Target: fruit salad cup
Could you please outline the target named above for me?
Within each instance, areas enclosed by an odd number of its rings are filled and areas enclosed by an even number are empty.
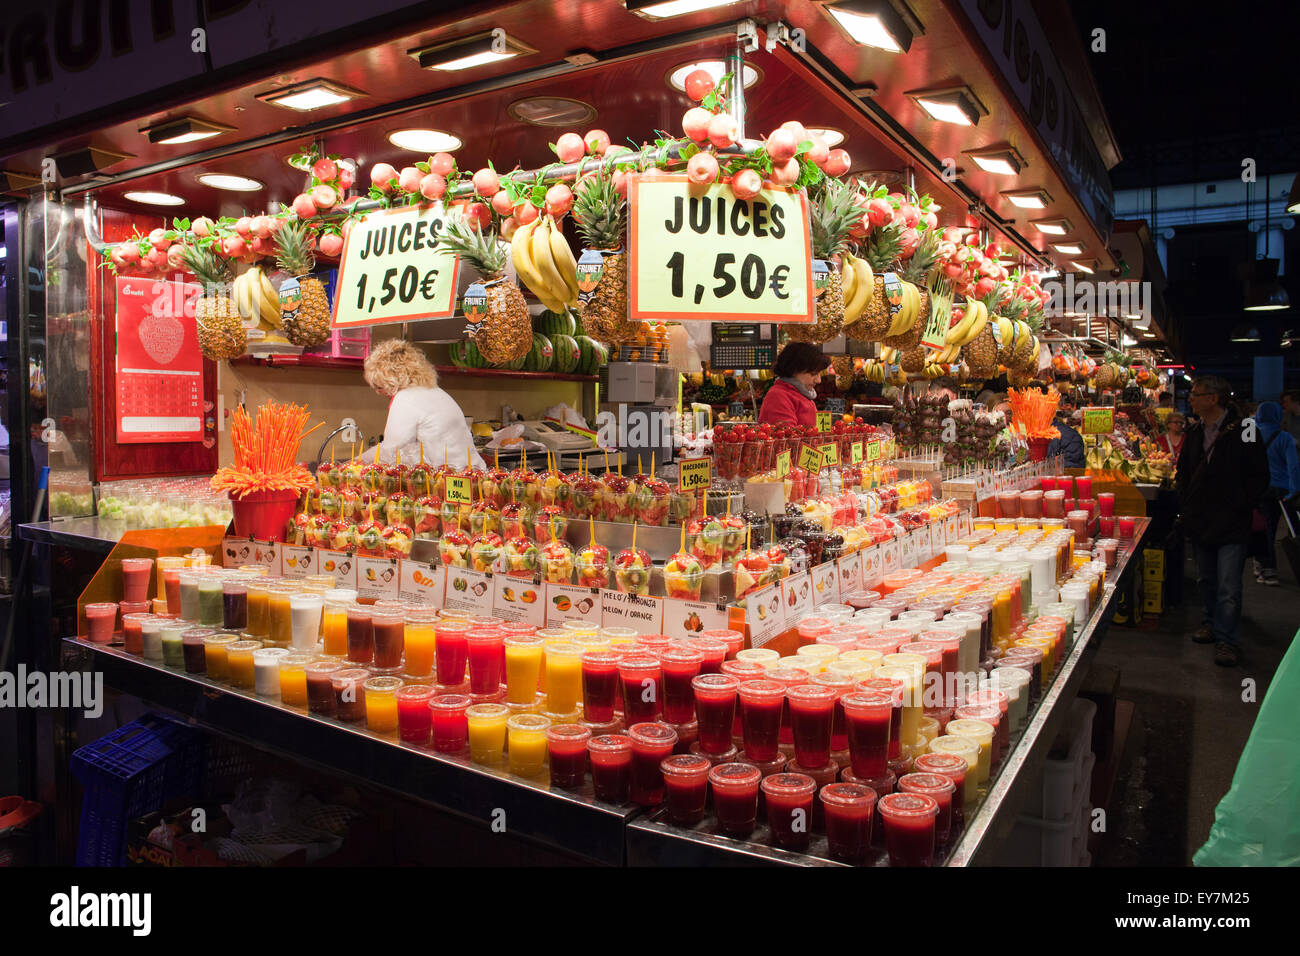
[[[745,545],[746,522],[739,515],[728,515],[721,518],[724,531],[721,558],[724,565],[734,563],[735,558]]]
[[[531,506],[536,506],[538,497],[538,477],[536,473],[526,468],[514,469],[510,474],[510,495],[515,502]]]
[[[422,496],[417,499],[418,514],[414,527],[415,535],[420,538],[437,538],[441,532],[442,524],[441,518],[443,501],[429,496]]]
[[[667,597],[695,601],[699,600],[705,571],[700,561],[692,554],[685,552],[678,552],[671,557],[665,565],[663,572]]]
[[[317,482],[321,489],[333,489],[339,487],[342,476],[342,467],[332,462],[322,462],[318,467],[316,473]]]
[[[307,541],[307,531],[312,515],[306,512],[298,511],[288,523],[286,542],[296,546],[304,546]]]
[[[573,550],[567,542],[557,538],[546,543],[540,548],[538,560],[539,566],[546,582],[567,584],[572,582],[575,565],[575,558]]]
[[[470,518],[473,506],[444,500],[441,507],[441,516],[444,527],[452,527],[458,524],[464,528],[468,528],[472,525]]]
[[[548,541],[552,536],[559,538],[565,537],[567,529],[567,519],[559,505],[552,504],[544,506],[537,510],[533,522],[533,536],[537,541],[542,542]]]
[[[403,507],[411,501],[404,491],[395,491],[389,495],[384,514],[386,523],[392,524],[401,522],[404,518]],[[409,506],[406,512],[409,516]]]
[[[457,470],[448,465],[444,464],[433,470],[429,493],[441,499],[445,498],[446,482],[447,475],[455,474]]]
[[[470,533],[477,536],[491,532],[498,532],[500,527],[500,516],[497,507],[488,501],[480,499],[472,505],[469,517]]]
[[[413,534],[411,527],[404,522],[388,523],[382,531],[385,557],[393,557],[406,558],[410,556]]]
[[[634,512],[636,516],[636,520],[645,525],[654,526],[666,525],[669,512],[670,488],[667,482],[662,479],[648,476],[640,476],[644,480],[634,483],[632,491]]]
[[[339,490],[332,486],[323,486],[317,499],[320,514],[324,515],[331,519],[338,519],[341,515],[341,502]]]
[[[649,594],[652,569],[652,563],[648,553],[641,549],[625,549],[619,553],[614,562],[614,576],[617,590],[643,596]]]
[[[384,552],[383,526],[380,522],[368,519],[357,525],[355,536],[356,547],[359,554],[375,556],[382,556]]]
[[[409,470],[407,466],[394,464],[384,469],[384,492],[390,496],[398,492],[405,492],[406,484],[406,477]]]
[[[493,532],[489,532],[477,536],[472,539],[470,550],[471,566],[475,571],[484,572],[492,572],[497,561],[501,556],[504,544],[501,535]]]
[[[502,535],[507,537],[528,536],[532,529],[532,511],[530,507],[520,502],[513,502],[501,508],[500,521]]]
[[[575,562],[578,584],[586,587],[609,588],[610,564],[610,553],[608,548],[596,542],[585,547],[578,552]]]
[[[446,566],[458,568],[470,568],[470,549],[473,542],[468,533],[453,526],[449,528],[444,532],[439,541],[439,551],[442,562]]]
[[[344,520],[356,519],[359,515],[361,495],[360,491],[350,486],[339,490],[338,494],[339,502],[339,519]]]
[[[561,487],[567,489],[565,478],[562,472],[553,469],[542,473],[538,478],[536,490],[537,502],[539,506],[551,506],[559,504],[560,492]]]
[[[689,492],[684,492],[674,488],[670,488],[668,506],[668,516],[670,524],[684,524],[695,514],[697,507],[697,499],[695,495]]]
[[[354,459],[342,467],[342,479],[339,486],[353,489],[359,492],[362,490],[362,483],[365,464],[356,459]]]
[[[629,523],[634,519],[634,510],[632,505],[631,482],[627,477],[614,473],[606,473],[600,480],[601,513],[605,521]]]
[[[307,530],[307,539],[310,546],[317,548],[326,549],[330,548],[330,533],[333,522],[328,516],[322,514],[313,516]]]
[[[386,493],[387,478],[385,467],[381,464],[373,462],[361,466],[361,490],[376,493]]]
[[[722,518],[715,516],[691,520],[687,526],[687,535],[690,540],[690,551],[700,561],[702,568],[707,569],[721,564],[725,529]]]
[[[790,575],[792,571],[792,564],[789,552],[777,545],[771,545],[764,553],[769,563],[769,582],[778,580]]]
[[[531,573],[536,571],[538,563],[538,548],[530,538],[523,536],[515,536],[506,541],[502,552],[504,559],[506,572],[519,573],[524,572]]]
[[[332,523],[329,530],[329,548],[338,551],[346,551],[354,548],[357,531],[357,525],[349,521],[340,520]]]
[[[495,467],[484,472],[480,481],[483,500],[492,503],[499,509],[509,501],[508,486],[510,474],[507,470]]]
[[[359,503],[359,513],[369,516],[372,512],[377,516],[382,517],[385,513],[387,502],[387,493],[382,490],[375,491],[362,491]]]
[[[428,464],[418,463],[406,469],[404,492],[413,499],[417,499],[429,493],[431,488],[434,469]]]
[[[569,512],[571,516],[580,518],[601,517],[600,505],[601,495],[601,486],[598,480],[588,474],[583,473],[575,476],[570,485],[571,491],[569,506]]]
[[[735,597],[738,601],[769,582],[771,571],[771,562],[766,554],[751,550],[738,555],[735,564]]]
[[[715,464],[719,477],[728,480],[738,479],[740,471],[741,442],[726,441],[724,436],[716,436],[714,445],[715,457]]]

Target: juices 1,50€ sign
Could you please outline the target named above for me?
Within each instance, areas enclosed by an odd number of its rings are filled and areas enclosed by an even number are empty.
[[[455,313],[459,259],[437,247],[447,213],[440,203],[373,212],[355,222],[347,236],[341,258],[334,304],[333,327],[338,328],[451,316]]]
[[[815,315],[808,207],[805,194],[781,189],[764,190],[751,200],[736,200],[729,185],[691,186],[684,175],[660,175],[651,177],[631,176],[629,188],[630,319],[667,319],[760,322],[814,322]]]

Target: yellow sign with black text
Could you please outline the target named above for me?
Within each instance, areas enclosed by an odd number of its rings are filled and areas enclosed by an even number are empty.
[[[822,455],[820,450],[812,446],[804,445],[801,449],[799,460],[799,467],[810,473],[814,473],[819,472],[822,466]]]
[[[709,487],[711,480],[711,458],[706,457],[702,458],[681,460],[678,465],[678,486],[681,491],[694,491]]]
[[[472,494],[471,481],[470,477],[448,476],[446,480],[445,499],[448,503],[472,505]]]

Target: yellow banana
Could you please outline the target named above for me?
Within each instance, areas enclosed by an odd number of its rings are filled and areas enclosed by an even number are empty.
[[[548,310],[557,312],[562,310],[554,299],[534,262],[531,247],[531,237],[542,221],[540,217],[517,229],[511,241],[512,261],[520,281],[541,300]]]
[[[842,297],[846,307],[852,298],[855,286],[856,274],[852,267],[852,254],[846,251],[841,254],[841,275]]]
[[[854,257],[851,261],[851,271],[854,275],[852,296],[846,298],[845,319],[846,324],[858,321],[871,299],[874,289],[874,278],[869,264],[864,260]]]
[[[579,289],[577,283],[577,264],[571,249],[565,239],[561,229],[553,223],[548,229],[548,233],[551,253],[566,291],[564,303],[575,308],[579,301]]]
[[[976,300],[972,303],[975,311],[975,318],[962,339],[956,344],[961,345],[969,344],[981,333],[988,322],[989,316],[987,308],[982,301]]]
[[[249,275],[246,271],[235,278],[231,288],[233,298],[238,312],[243,319],[247,320],[253,317],[251,300],[249,294],[248,280]]]
[[[546,289],[547,296],[551,301],[563,303],[568,294],[566,285],[559,273],[551,252],[548,230],[550,221],[549,217],[539,217],[539,226],[531,233],[530,242],[533,263]]]
[[[259,272],[262,294],[260,308],[261,321],[275,328],[281,328],[282,318],[277,290],[264,272]]]

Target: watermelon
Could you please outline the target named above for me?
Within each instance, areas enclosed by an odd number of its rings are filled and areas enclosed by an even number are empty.
[[[465,366],[469,368],[484,368],[487,364],[483,358],[475,342],[471,340],[465,343]]]
[[[596,375],[600,367],[608,361],[608,352],[602,344],[586,335],[576,337],[575,341],[579,348],[581,355],[575,374]]]
[[[576,341],[572,336],[565,334],[558,334],[551,337],[554,354],[554,371],[563,374],[573,374],[578,367],[582,357],[581,351]]]
[[[461,368],[465,367],[465,342],[455,342],[450,345],[449,350],[449,359],[454,367]]]
[[[525,359],[524,370],[539,372],[545,372],[550,370],[553,362],[553,347],[549,338],[541,333],[534,333],[532,347]]]
[[[538,332],[547,336],[560,335],[574,335],[576,324],[572,314],[567,309],[561,313],[545,311],[539,316],[536,324]]]
[[[516,371],[524,369],[528,355],[526,352],[525,355],[506,364],[502,367],[506,369]]]

